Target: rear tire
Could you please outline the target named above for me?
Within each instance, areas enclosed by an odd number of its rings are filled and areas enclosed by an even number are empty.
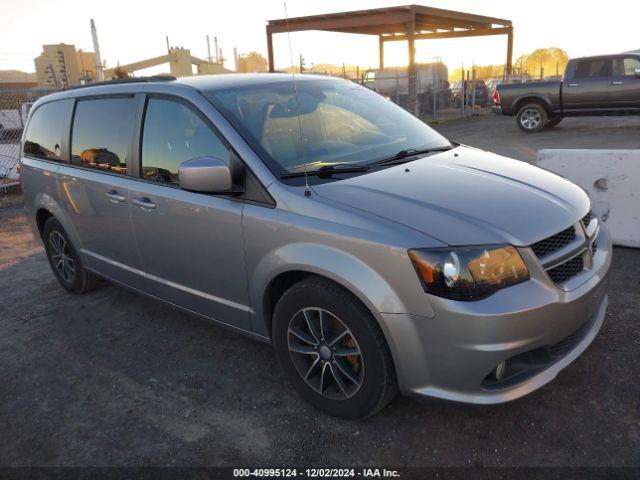
[[[368,309],[349,292],[336,284],[321,277],[313,276],[296,283],[281,297],[276,306],[273,319],[272,336],[277,358],[289,381],[302,398],[320,410],[335,416],[350,419],[357,419],[373,415],[389,403],[397,393],[397,380],[390,352],[383,334]]]
[[[529,133],[535,133],[541,131],[547,125],[548,117],[546,109],[541,105],[537,103],[531,103],[525,105],[519,109],[516,117],[518,126],[522,131]]]
[[[74,293],[83,293],[94,289],[98,283],[98,278],[93,274],[85,270],[81,260],[76,251],[67,234],[57,219],[51,217],[45,223],[42,235],[46,253],[49,263],[54,274],[60,285],[68,291]]]

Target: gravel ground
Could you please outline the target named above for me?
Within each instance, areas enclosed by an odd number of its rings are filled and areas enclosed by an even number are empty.
[[[640,340],[639,303],[640,251],[616,247],[610,277],[610,305],[603,329],[590,348],[550,384],[517,402],[495,406],[471,406],[438,401],[417,401],[400,397],[374,418],[356,422],[341,421],[315,411],[291,392],[277,365],[271,348],[106,283],[90,294],[74,296],[63,291],[55,281],[40,245],[34,241],[19,202],[5,202],[0,215],[0,465],[72,465],[208,465],[212,466],[283,465],[341,466],[356,465],[403,466],[640,466]],[[486,147],[477,132],[476,119],[437,126],[465,143]],[[504,133],[501,154],[522,143],[523,152],[545,142],[545,134],[527,136],[516,131]],[[485,121],[503,125],[505,118],[491,118]],[[628,128],[637,132],[640,121]]]
[[[557,127],[533,134],[524,133],[518,128],[514,117],[490,114],[481,116],[449,121],[431,126],[451,140],[480,148],[523,161],[532,162],[536,160],[539,149],[554,148],[619,149],[640,149],[640,116],[618,117],[601,117],[565,118]]]

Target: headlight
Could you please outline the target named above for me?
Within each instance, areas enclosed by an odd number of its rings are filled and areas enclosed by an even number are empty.
[[[529,272],[518,252],[514,247],[506,245],[494,245],[490,246],[477,246],[453,248],[419,249],[409,250],[409,256],[417,272],[425,291],[430,294],[455,300],[468,301],[478,300],[489,296],[500,289],[525,281],[529,279]]]

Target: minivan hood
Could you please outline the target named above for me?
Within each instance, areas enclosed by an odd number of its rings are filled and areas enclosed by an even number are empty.
[[[590,203],[588,196],[580,187],[550,172],[522,162],[472,148],[460,146],[454,149],[393,167],[344,180],[313,186],[318,195],[385,218],[421,232],[450,245],[470,245],[508,243],[518,246],[525,246],[552,235],[575,223],[588,212]]]

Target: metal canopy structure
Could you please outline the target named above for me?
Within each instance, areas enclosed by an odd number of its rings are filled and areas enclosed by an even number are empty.
[[[384,43],[391,41],[407,41],[409,53],[408,75],[409,79],[409,104],[414,112],[418,111],[415,60],[415,41],[420,40],[500,35],[507,35],[506,74],[512,74],[513,30],[512,22],[508,20],[417,5],[402,6],[383,8],[282,19],[269,20],[266,29],[269,67],[269,71],[274,72],[273,34],[314,30],[344,33],[375,35],[379,37],[379,51],[380,67],[384,68]]]

